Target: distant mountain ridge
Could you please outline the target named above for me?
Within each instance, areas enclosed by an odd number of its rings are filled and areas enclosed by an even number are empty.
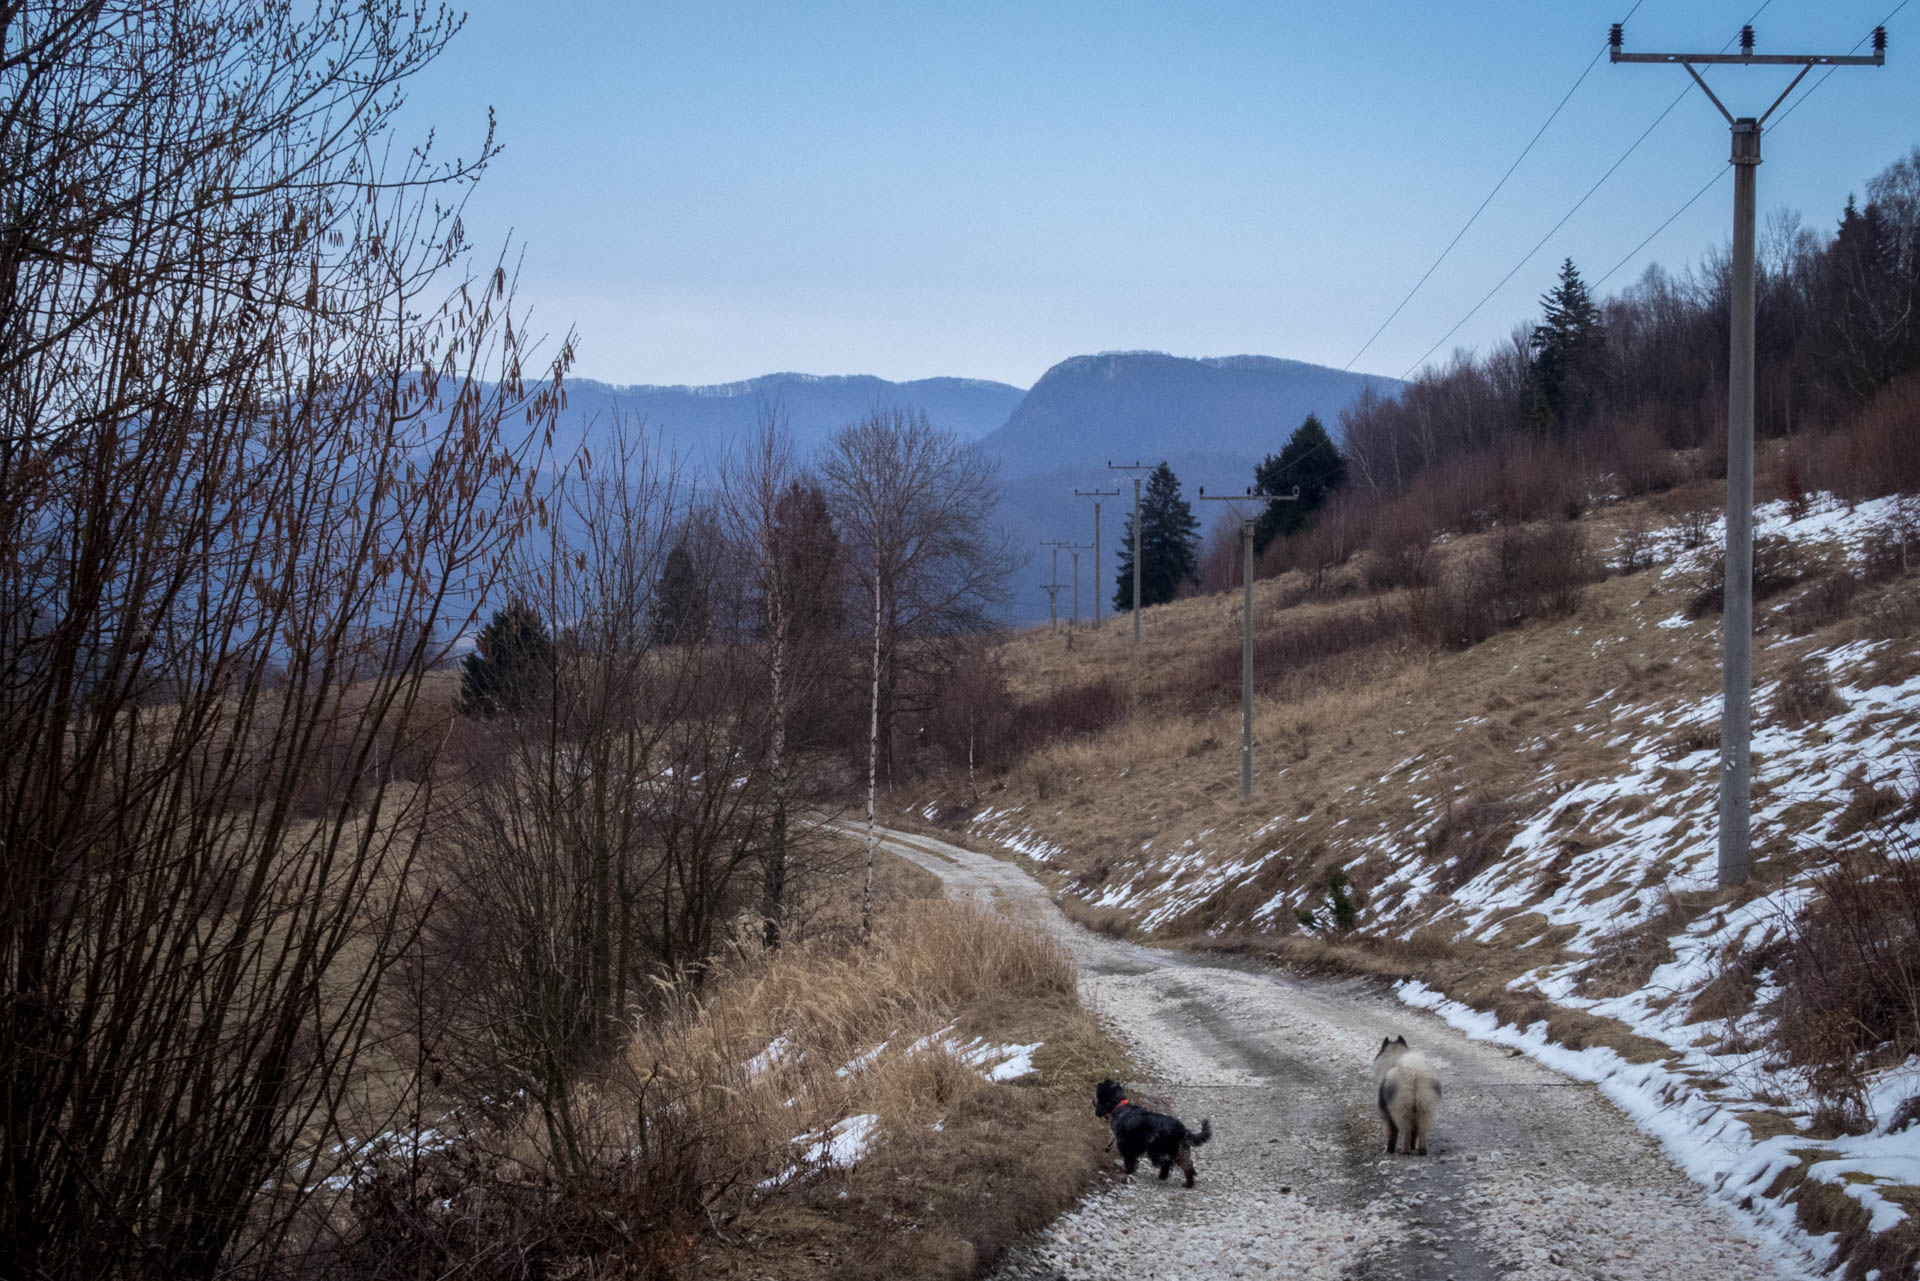
[[[875,409],[911,408],[1000,460],[1000,520],[1036,558],[1018,577],[1005,617],[1022,624],[1047,617],[1047,595],[1039,583],[1051,567],[1038,556],[1042,540],[1085,542],[1091,538],[1091,507],[1072,493],[1075,488],[1122,489],[1104,508],[1101,583],[1093,583],[1092,557],[1083,556],[1081,612],[1092,614],[1092,590],[1111,598],[1111,577],[1132,491],[1107,462],[1169,462],[1191,500],[1201,485],[1216,492],[1237,492],[1252,483],[1255,464],[1280,449],[1311,408],[1337,438],[1340,411],[1368,387],[1391,397],[1402,385],[1396,380],[1269,356],[1182,357],[1154,351],[1116,351],[1070,357],[1054,365],[1029,389],[968,377],[939,377],[896,382],[869,375],[819,375],[787,372],[715,385],[617,385],[583,379],[567,381],[568,406],[554,432],[556,452],[564,454],[589,434],[605,430],[615,415],[642,419],[682,464],[697,471],[713,468],[771,407],[784,412],[800,461],[811,461],[834,431]],[[1209,526],[1219,514],[1196,506],[1196,514]],[[1066,592],[1060,598],[1062,617],[1072,612]]]
[[[801,458],[808,458],[836,430],[875,409],[908,408],[923,410],[933,421],[968,440],[978,440],[1002,425],[1025,393],[1021,388],[982,379],[942,377],[896,382],[869,375],[819,375],[783,372],[731,383],[707,385],[616,385],[583,378],[566,381],[567,407],[556,427],[556,448],[566,450],[593,431],[604,430],[615,414],[643,420],[676,454],[696,466],[715,464],[731,446],[753,429],[764,411],[776,409],[783,413]]]
[[[864,389],[873,386],[902,389],[986,389],[1019,391],[1018,387],[989,380],[960,377],[935,377],[899,383],[869,375],[824,375],[784,371],[748,379],[718,384],[626,385],[592,383],[616,395],[625,394],[648,396],[676,393],[699,397],[728,398],[756,396],[767,390],[796,385],[819,388],[858,387]]]

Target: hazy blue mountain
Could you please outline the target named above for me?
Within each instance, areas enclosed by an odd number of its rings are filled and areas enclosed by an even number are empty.
[[[1104,507],[1100,593],[1107,600],[1132,491],[1125,476],[1105,470],[1106,462],[1170,462],[1190,502],[1201,485],[1212,491],[1239,491],[1252,482],[1255,463],[1278,450],[1311,407],[1338,437],[1338,412],[1368,385],[1390,396],[1401,386],[1395,380],[1263,356],[1191,359],[1151,351],[1076,356],[1051,367],[1030,391],[984,379],[936,378],[897,383],[871,376],[823,376],[783,373],[717,386],[617,386],[586,380],[567,381],[568,406],[555,430],[555,451],[564,457],[582,437],[602,435],[615,415],[643,418],[691,472],[706,472],[752,428],[765,405],[784,408],[801,460],[808,461],[832,432],[875,408],[913,407],[1001,460],[1001,519],[1034,558],[1018,577],[1006,615],[1011,622],[1030,623],[1048,616],[1044,581],[1052,563],[1041,540],[1091,541],[1092,504],[1072,495],[1075,488],[1121,489]],[[1095,586],[1092,554],[1082,553],[1082,614],[1090,617]],[[1194,502],[1197,516],[1210,529],[1221,505]],[[1061,615],[1071,614],[1070,588],[1060,593]],[[1062,553],[1062,581],[1070,577],[1070,557]]]
[[[1310,409],[1317,410],[1330,431],[1338,435],[1337,413],[1368,384],[1390,396],[1400,387],[1396,380],[1271,357],[1243,356],[1194,359],[1153,352],[1120,352],[1070,358],[1050,368],[1024,397],[1004,424],[982,443],[1003,458],[1007,477],[1114,462],[1173,460],[1177,454],[1201,453],[1246,459],[1250,482],[1252,465],[1268,453],[1277,453]]]
[[[923,410],[936,425],[953,431],[966,440],[976,440],[1001,427],[1024,393],[1020,388],[992,381],[951,377],[895,382],[871,376],[822,376],[780,372],[740,382],[706,386],[615,385],[573,378],[566,383],[568,405],[556,430],[556,448],[566,452],[586,432],[603,432],[617,410],[622,417],[640,417],[689,463],[697,467],[711,464],[754,427],[764,405],[783,408],[800,457],[807,459],[832,432],[876,408],[908,407]]]
[[[1131,505],[1131,483],[1125,474],[1107,471],[1106,463],[1169,462],[1205,531],[1211,529],[1224,504],[1198,502],[1198,490],[1240,492],[1253,482],[1254,467],[1266,454],[1277,453],[1311,408],[1338,439],[1338,412],[1369,386],[1390,397],[1402,386],[1396,379],[1348,373],[1297,361],[1258,356],[1191,359],[1154,352],[1122,352],[1070,358],[1050,368],[1018,404],[1003,427],[984,438],[981,445],[1002,459],[1002,521],[1034,557],[1016,585],[1007,615],[1017,624],[1045,620],[1049,611],[1042,583],[1051,575],[1051,551],[1040,545],[1045,539],[1089,543],[1092,538],[1092,501],[1072,496],[1075,488],[1121,490],[1103,503],[1100,593],[1110,602],[1121,536]],[[1081,614],[1092,614],[1092,553],[1081,553]],[[1071,615],[1071,586],[1059,593],[1060,616]],[[1061,552],[1061,581],[1070,581],[1070,558]]]

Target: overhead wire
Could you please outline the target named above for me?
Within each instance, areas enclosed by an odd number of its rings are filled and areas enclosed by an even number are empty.
[[[1690,86],[1681,91],[1603,174],[1575,201],[1573,205],[1515,264],[1478,302],[1404,371],[1401,377],[1403,381],[1416,371],[1512,279],[1611,177],[1691,91]],[[1773,0],[1764,0],[1744,24],[1750,26],[1770,5]],[[1722,53],[1735,42],[1730,38],[1722,47]],[[1692,199],[1697,200],[1704,190]]]
[[[1684,88],[1601,176],[1521,259],[1458,321],[1400,375],[1403,382],[1474,316],[1564,226],[1679,104],[1689,90]],[[1598,62],[1596,55],[1498,182],[1415,285],[1349,361],[1315,395],[1310,405],[1314,408],[1341,374],[1347,373],[1425,283],[1491,201]],[[1731,166],[1723,166],[1676,210],[1594,283],[1595,287],[1609,279],[1723,179]],[[1781,122],[1829,79],[1837,68],[1830,68],[1781,113]],[[1877,26],[1887,26],[1913,0],[1901,0]],[[1749,26],[1770,6],[1773,0],[1764,0],[1744,24]],[[1852,47],[1854,53],[1872,37],[1871,32]],[[1637,0],[1626,16],[1630,19],[1645,0]],[[1735,42],[1731,38],[1721,46],[1722,53]]]
[[[1444,262],[1463,237],[1502,189],[1606,53],[1608,46],[1604,43],[1497,181],[1420,277],[1367,339],[1335,374],[1331,375],[1313,397],[1309,408],[1317,407],[1339,377],[1351,371],[1357,362],[1373,345]],[[1630,20],[1646,0],[1636,0],[1622,21]]]

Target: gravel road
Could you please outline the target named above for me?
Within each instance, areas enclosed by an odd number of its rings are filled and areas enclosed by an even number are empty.
[[[1237,963],[1152,950],[1098,936],[1068,923],[1023,868],[926,837],[888,832],[886,846],[942,877],[951,893],[991,898],[1027,911],[1068,945],[1079,964],[1082,998],[1134,1052],[1148,1076],[1127,1083],[1135,1099],[1197,1124],[1204,1114],[1214,1121],[1214,1139],[1195,1153],[1198,1187],[1157,1182],[1150,1167],[1098,1189],[1000,1266],[998,1281],[1172,1277],[1472,1281],[1502,1277],[1527,1281],[1726,1281],[1804,1276],[1797,1265],[1776,1259],[1664,1159],[1656,1144],[1592,1091],[1503,1048],[1469,1040],[1434,1017],[1401,1005],[1362,981],[1302,980]],[[1437,1063],[1445,1092],[1428,1157],[1388,1156],[1371,1088],[1370,1061],[1383,1037],[1402,1034]]]

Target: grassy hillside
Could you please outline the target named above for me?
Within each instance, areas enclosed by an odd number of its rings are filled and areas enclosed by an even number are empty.
[[[1074,723],[1074,708],[1112,705],[1095,732],[1058,737],[970,796],[963,776],[908,798],[915,813],[1007,849],[1051,879],[1064,906],[1094,927],[1192,946],[1243,949],[1295,964],[1357,968],[1415,982],[1402,996],[1538,1034],[1688,1106],[1731,1147],[1714,1170],[1730,1200],[1775,1205],[1860,1268],[1912,1259],[1916,1133],[1899,1133],[1920,1108],[1919,877],[1908,858],[1920,828],[1913,748],[1920,743],[1920,580],[1909,571],[1917,505],[1895,497],[1848,505],[1826,497],[1763,504],[1756,645],[1752,880],[1745,888],[1715,888],[1720,680],[1715,493],[1702,481],[1640,501],[1595,504],[1581,518],[1440,539],[1410,589],[1368,590],[1396,577],[1365,552],[1311,591],[1298,573],[1256,582],[1256,774],[1252,800],[1239,797],[1239,591],[1147,610],[1137,655],[1123,618],[1096,634],[1025,633],[1004,647],[1010,681],[1029,706]]]

